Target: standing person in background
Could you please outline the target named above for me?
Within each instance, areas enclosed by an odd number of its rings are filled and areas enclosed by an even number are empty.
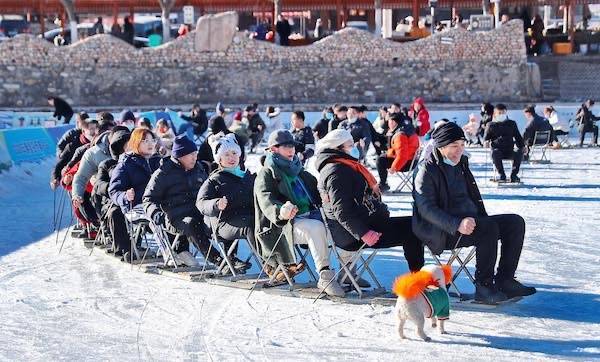
[[[248,123],[248,130],[250,134],[251,144],[250,153],[253,153],[262,140],[265,132],[266,127],[265,123],[260,116],[255,105],[250,106],[246,107],[246,111]]]
[[[280,109],[272,106],[268,106],[266,109],[266,114],[268,119],[268,123],[267,127],[266,134],[269,134],[274,131],[279,129],[283,129],[284,128],[280,115]]]
[[[293,111],[291,117],[291,123],[292,127],[291,132],[296,143],[295,147],[296,149],[296,154],[304,166],[308,159],[314,155],[315,143],[313,132],[311,128],[305,125],[305,114],[301,111]]]
[[[348,109],[346,106],[340,105],[335,105],[333,109],[334,113],[334,117],[333,118],[329,123],[329,127],[328,131],[330,131],[338,128],[339,124],[347,119],[347,113]]]
[[[530,31],[531,39],[530,48],[533,55],[536,56],[541,54],[542,47],[544,40],[544,23],[540,15],[535,15],[532,21]]]
[[[481,113],[481,118],[478,136],[483,137],[488,124],[493,120],[494,111],[494,107],[491,103],[487,102],[483,103],[482,102],[481,108],[480,115]]]
[[[98,17],[92,28],[91,27],[90,35],[103,34],[104,32],[103,22],[103,18],[102,17]]]
[[[72,108],[66,101],[59,97],[49,96],[47,99],[48,104],[54,107],[55,111],[54,110],[53,116],[59,121],[64,118],[63,124],[69,124],[72,117],[74,113]]]
[[[279,14],[278,16],[278,20],[276,24],[276,31],[279,37],[279,44],[282,46],[288,46],[289,44],[289,37],[291,34],[291,27],[287,19],[284,18],[283,15]]]
[[[133,45],[135,31],[134,30],[134,26],[131,21],[129,16],[124,17],[123,34],[123,39],[127,42]]]
[[[413,120],[413,124],[417,133],[419,137],[422,137],[429,132],[430,128],[429,113],[425,107],[424,101],[422,97],[417,97],[412,104],[412,108],[409,112],[409,117]]]
[[[322,118],[317,122],[313,128],[315,139],[322,139],[328,132],[329,128],[329,124],[334,116],[333,109],[330,107],[325,107],[322,112]]]
[[[116,18],[112,26],[111,27],[111,35],[112,35],[118,38],[122,38],[122,29],[120,24],[119,24],[117,19]]]

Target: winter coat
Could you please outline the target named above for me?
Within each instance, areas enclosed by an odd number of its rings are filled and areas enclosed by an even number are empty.
[[[205,133],[208,128],[208,119],[205,111],[201,109],[197,114],[188,116],[184,115],[181,116],[182,119],[193,124],[194,128],[194,134],[201,135]]]
[[[76,149],[71,159],[67,164],[66,167],[71,169],[74,165],[79,163],[83,157],[84,153],[92,146],[91,142],[83,145]]]
[[[109,133],[108,131],[98,137],[98,143],[94,146],[90,147],[84,154],[81,160],[79,169],[75,175],[73,182],[73,195],[76,196],[83,197],[83,192],[86,184],[90,181],[91,177],[97,173],[99,164],[103,161],[111,157],[108,138]]]
[[[479,130],[480,126],[480,122],[479,122],[475,120],[469,120],[467,124],[465,124],[462,128],[465,133],[465,134],[473,136],[477,135],[477,133]]]
[[[62,117],[64,117],[64,122],[65,124],[69,123],[69,122],[72,117],[74,113],[73,110],[69,104],[64,100],[60,98],[57,97],[52,99],[54,99],[54,106],[55,110],[52,116],[58,120]]]
[[[577,122],[580,127],[584,127],[586,130],[590,130],[594,126],[594,122],[598,120],[600,120],[600,117],[595,116],[588,107],[584,104],[583,104],[576,114],[576,118]]]
[[[162,148],[163,146],[166,151],[165,157],[166,156],[170,156],[174,140],[176,136],[175,135],[174,131],[170,128],[165,132],[160,132],[156,129],[154,132],[158,138],[159,143]]]
[[[340,129],[345,129],[349,131],[352,135],[353,139],[355,143],[362,139],[367,146],[371,141],[372,137],[370,127],[367,120],[363,119],[356,119],[356,121],[352,122],[345,120],[340,123],[338,127]]]
[[[105,215],[112,202],[109,195],[109,187],[112,173],[118,162],[115,158],[111,158],[105,160],[100,163],[96,177],[96,181],[93,187],[92,194],[93,203],[96,205],[101,205],[99,214],[102,216]]]
[[[314,155],[315,140],[312,129],[307,126],[301,129],[296,129],[290,130],[297,144],[295,147],[296,153],[301,153],[303,156],[303,163],[305,163],[308,159]]]
[[[247,171],[244,177],[241,178],[221,169],[218,169],[210,175],[208,179],[201,187],[196,200],[196,206],[202,214],[211,218],[211,225],[217,229],[223,224],[244,225],[254,225],[254,212],[253,193],[254,183],[256,176]],[[228,202],[227,206],[222,212],[219,220],[219,224],[215,225],[220,212],[217,206],[217,201],[223,197],[226,197]]]
[[[60,180],[61,178],[62,171],[72,158],[76,151],[79,147],[90,142],[82,133],[81,135],[70,143],[66,145],[64,150],[61,153],[53,170],[52,169],[51,178],[53,180]]]
[[[390,142],[391,147],[387,151],[387,157],[395,159],[394,160],[390,168],[396,171],[402,171],[405,167],[410,165],[420,145],[420,141],[411,125],[406,132],[400,125],[392,134]]]
[[[266,129],[266,125],[258,113],[254,113],[248,120],[248,131],[252,133],[260,133],[261,131],[261,130],[257,127],[262,126],[262,131]]]
[[[184,217],[193,215],[197,213],[195,205],[196,197],[203,183],[208,177],[205,167],[201,162],[197,162],[193,170],[185,171],[178,160],[171,157],[162,159],[159,167],[152,175],[143,195],[143,204],[146,215],[152,218],[156,213],[161,211],[166,213],[171,223],[180,222]]]
[[[130,209],[130,205],[135,206],[141,203],[143,194],[153,172],[159,167],[160,161],[160,156],[154,156],[148,159],[140,155],[133,153],[126,153],[121,156],[111,176],[109,188],[109,193],[111,200],[125,212]],[[126,192],[133,187],[135,195],[134,200],[131,202],[127,199]]]
[[[317,139],[321,139],[326,136],[329,130],[329,126],[330,120],[326,118],[322,118],[314,125],[313,130],[316,134]]]
[[[333,116],[335,117],[329,122],[328,129],[329,132],[338,128],[339,126],[344,120],[339,119],[337,116]]]
[[[456,234],[462,218],[449,214],[451,194],[453,190],[448,184],[448,178],[443,167],[443,157],[436,148],[425,161],[417,166],[413,179],[413,209],[412,228],[415,235],[437,255],[441,254],[446,248],[447,242],[451,237]],[[468,159],[464,154],[459,163],[467,182],[467,189],[469,196],[478,209],[478,214],[483,216],[487,215],[482,198],[473,175],[469,168]]]
[[[234,122],[229,129],[229,131],[234,133],[236,135],[236,139],[242,143],[239,143],[240,147],[241,147],[245,146],[248,142],[249,138],[249,131],[247,126],[242,122]]]
[[[524,143],[515,121],[508,119],[502,121],[494,121],[488,124],[484,134],[484,141],[490,141],[492,149],[498,149],[507,152],[513,151],[515,143],[518,149],[523,149]]]
[[[82,133],[82,129],[73,128],[68,131],[62,135],[57,144],[57,157],[60,156],[60,155],[67,145],[71,143],[76,142],[79,137],[80,137]]]
[[[527,125],[524,132],[523,137],[524,141],[530,148],[533,144],[535,135],[536,132],[551,131],[550,137],[552,138],[553,128],[547,120],[539,115],[535,114],[533,119]]]
[[[553,111],[548,119],[549,122],[552,126],[555,131],[559,130],[565,132],[569,132],[570,128],[569,121],[568,121],[564,119],[560,119],[557,112]]]
[[[324,198],[323,206],[332,235],[335,244],[344,250],[356,250],[361,244],[360,239],[371,229],[369,225],[375,220],[381,221],[389,218],[389,212],[387,207],[378,196],[373,194],[364,177],[347,165],[333,161],[337,158],[355,159],[341,151],[330,149],[325,149],[317,154],[315,164],[320,174],[319,179],[319,190],[328,196]]]
[[[429,112],[427,111],[421,98],[416,98],[418,99],[414,101],[422,106],[418,112],[413,109],[410,113],[410,117],[412,118],[414,127],[417,131],[418,136],[422,137],[426,135],[429,131],[431,127],[429,118],[430,118]]]
[[[254,186],[255,224],[256,235],[257,239],[261,244],[264,257],[268,257],[272,252],[280,236],[282,237],[277,245],[277,249],[273,252],[272,261],[278,260],[284,264],[296,263],[293,245],[293,222],[279,219],[280,208],[289,199],[285,196],[284,189],[284,182],[282,178],[282,173],[278,168],[274,167],[263,166],[257,175]],[[317,181],[314,176],[305,170],[302,170],[298,176],[304,184],[311,198],[315,208],[320,207],[321,201],[317,187]]]
[[[63,176],[62,186],[64,187],[64,189],[70,192],[72,191],[73,184],[71,183],[69,184],[65,183],[65,178],[64,176],[71,175],[69,176],[74,177],[80,166],[80,162],[76,162],[73,166],[67,168]],[[86,185],[85,190],[86,193],[90,193],[93,191],[93,187],[89,181]]]

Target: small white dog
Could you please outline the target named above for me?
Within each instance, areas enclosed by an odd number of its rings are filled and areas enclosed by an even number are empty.
[[[393,286],[393,291],[398,297],[395,308],[398,324],[398,331],[400,338],[404,339],[404,325],[407,319],[411,320],[416,324],[419,337],[425,341],[432,340],[424,332],[424,328],[425,318],[432,318],[432,327],[436,327],[437,322],[439,321],[439,332],[445,335],[444,324],[444,320],[449,318],[449,297],[445,286],[450,282],[452,275],[451,267],[446,265],[442,267],[435,265],[425,265],[421,270],[415,273],[408,273],[396,279]]]

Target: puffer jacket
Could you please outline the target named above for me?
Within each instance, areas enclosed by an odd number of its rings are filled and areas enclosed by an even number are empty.
[[[131,206],[135,206],[141,203],[143,194],[153,172],[159,167],[160,161],[160,157],[154,156],[148,159],[140,155],[132,153],[126,153],[121,156],[118,163],[114,169],[111,176],[109,190],[108,190],[111,200],[125,212],[130,208],[130,203],[126,196],[127,190],[133,188],[135,195],[134,199],[131,203]]]
[[[450,193],[454,190],[448,186],[448,180],[443,167],[443,158],[436,148],[426,160],[418,165],[413,177],[413,209],[412,228],[415,235],[437,255],[443,252],[450,237],[456,234],[462,218],[448,214],[450,197]],[[473,175],[469,169],[468,158],[463,155],[459,164],[463,171],[467,184],[467,188],[469,196],[478,209],[478,214],[483,216],[487,215],[482,198]]]
[[[507,119],[503,121],[494,121],[488,124],[484,134],[484,141],[490,141],[491,149],[499,149],[507,152],[512,151],[515,145],[515,143],[520,150],[524,147],[524,142],[519,131],[516,123],[513,120]]]
[[[391,146],[387,151],[387,157],[395,159],[394,160],[390,168],[396,171],[400,171],[410,166],[413,159],[420,146],[420,141],[411,124],[411,127],[398,127],[393,133],[390,141]]]
[[[340,150],[324,149],[316,155],[315,165],[320,174],[318,187],[321,192],[328,197],[323,197],[323,206],[334,241],[341,248],[347,250],[353,250],[363,235],[369,231],[371,220],[384,220],[390,217],[387,206],[373,192],[369,187],[364,177],[349,166],[334,160],[339,159],[356,160]]]
[[[162,159],[159,167],[152,175],[145,190],[142,200],[145,212],[148,217],[153,218],[156,212],[165,212],[171,222],[179,222],[186,216],[194,215],[197,211],[195,204],[196,197],[202,185],[208,176],[205,167],[201,162],[197,162],[193,169],[186,171],[180,163],[172,157]]]
[[[108,138],[110,132],[108,131],[97,137],[98,142],[87,150],[84,154],[80,162],[80,166],[73,180],[73,195],[76,196],[83,197],[85,185],[90,181],[91,177],[97,173],[99,164],[103,161],[111,157]]]

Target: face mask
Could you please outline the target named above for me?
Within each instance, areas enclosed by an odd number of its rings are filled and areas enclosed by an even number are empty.
[[[449,159],[445,157],[444,156],[443,161],[444,163],[451,166],[455,166],[459,164],[458,163],[457,161],[456,163]]]
[[[237,165],[233,167],[224,167],[223,170],[241,178],[243,178],[245,175],[245,171],[241,170],[240,166],[238,165]]]
[[[334,116],[333,113],[327,113],[326,115],[326,119],[330,120],[333,119]]]
[[[494,117],[495,122],[496,121],[499,122],[505,121],[507,118],[507,114],[500,114]]]
[[[352,157],[358,160],[360,157],[360,152],[356,146],[353,146],[349,153],[348,154]]]
[[[350,123],[354,123],[357,119],[358,118],[348,118],[348,122]]]

